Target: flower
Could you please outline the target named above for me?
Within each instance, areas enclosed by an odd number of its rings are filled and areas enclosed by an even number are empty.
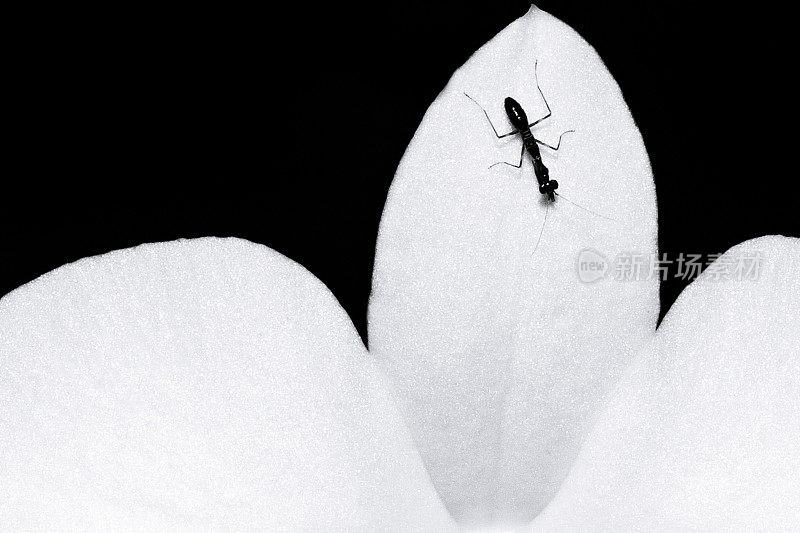
[[[0,523],[12,528],[182,528],[356,530],[446,530],[460,525],[513,526],[528,523],[538,529],[788,528],[800,520],[799,427],[796,414],[800,404],[798,241],[774,236],[747,242],[717,260],[717,266],[741,251],[761,253],[765,266],[757,280],[718,283],[708,271],[685,291],[657,332],[658,276],[581,278],[579,258],[646,257],[657,253],[655,191],[644,145],[615,83],[591,47],[563,23],[534,8],[472,56],[432,105],[398,169],[381,222],[369,314],[369,353],[330,291],[304,268],[268,248],[236,239],[204,239],[147,245],[83,260],[61,268],[2,298],[0,307]],[[487,122],[508,127],[500,102],[510,94],[534,117],[553,112],[534,132],[549,145],[566,129],[576,130],[556,153],[543,148],[544,161],[560,185],[555,203],[544,202],[533,183],[530,167],[488,166],[520,157],[519,136],[497,139]]]

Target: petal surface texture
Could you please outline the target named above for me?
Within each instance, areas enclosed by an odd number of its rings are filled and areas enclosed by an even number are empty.
[[[653,342],[636,357],[596,425],[561,491],[535,523],[536,529],[571,531],[792,531],[800,524],[800,329],[800,240],[771,236],[745,242],[729,250],[684,291],[664,319]],[[761,269],[759,280],[723,280],[718,273],[760,253]]]
[[[0,525],[10,529],[119,529],[332,530],[448,529],[452,523],[434,490],[384,379],[367,353],[349,319],[327,288],[298,264],[265,247],[240,240],[214,238],[147,245],[85,259],[58,269],[0,299]]]
[[[657,278],[618,283],[609,276],[588,284],[576,271],[579,254],[587,249],[607,268],[619,253],[655,254],[657,243],[656,203],[652,175],[643,142],[618,87],[594,50],[575,31],[535,6],[472,56],[429,108],[395,175],[381,222],[369,312],[369,347],[388,372],[434,483],[452,514],[463,523],[512,525],[529,521],[547,504],[567,474],[592,419],[631,358],[654,333],[659,304]],[[521,143],[519,134],[498,140],[481,108],[485,108],[499,134],[512,130],[502,104],[508,95],[522,104],[531,122],[546,115],[545,103],[537,87],[537,79],[553,115],[532,129],[536,138],[555,146],[561,132],[569,130],[557,152],[542,146],[542,158],[563,195],[551,204],[539,193],[529,157],[520,170],[493,162],[519,162]]]

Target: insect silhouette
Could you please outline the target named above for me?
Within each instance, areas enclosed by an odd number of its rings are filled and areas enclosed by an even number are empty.
[[[550,179],[548,169],[542,161],[539,144],[555,151],[559,149],[563,136],[575,130],[567,130],[559,136],[558,142],[554,147],[534,137],[531,128],[542,122],[551,116],[552,112],[539,84],[536,72],[538,65],[538,60],[534,69],[537,87],[548,112],[542,117],[530,123],[522,106],[511,97],[507,97],[504,102],[505,110],[514,130],[508,133],[499,134],[485,109],[473,98],[466,93],[463,94],[480,107],[498,139],[520,134],[522,141],[522,145],[519,164],[514,164],[506,162],[493,163],[489,168],[500,164],[504,164],[517,168],[521,168],[526,150],[532,158],[534,172],[539,186],[539,192],[551,202],[555,201],[556,190],[559,182]]]
[[[552,116],[552,111],[538,83],[538,76],[537,71],[538,61],[536,61],[534,71],[537,88],[547,110],[546,114],[540,118],[529,123],[528,118],[522,106],[513,98],[507,97],[504,102],[505,111],[514,129],[509,133],[499,134],[487,112],[476,100],[466,93],[463,94],[479,107],[483,112],[496,137],[500,139],[519,134],[522,140],[520,159],[518,164],[509,163],[504,161],[492,164],[489,168],[502,164],[521,169],[526,150],[531,157],[534,171],[539,187],[539,191],[547,200],[547,207],[544,220],[533,252],[537,250],[541,240],[547,220],[547,216],[549,212],[549,204],[555,202],[556,195],[569,203],[596,216],[614,222],[618,221],[595,212],[572,201],[557,192],[558,182],[549,178],[549,171],[542,161],[539,145],[555,151],[559,150],[563,136],[576,130],[567,130],[560,135],[555,146],[546,143],[536,138],[532,132],[532,128]]]

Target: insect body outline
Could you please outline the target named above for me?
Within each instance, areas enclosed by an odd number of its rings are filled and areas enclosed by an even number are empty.
[[[538,78],[536,74],[537,60],[535,67],[536,85],[547,109],[547,113],[542,117],[530,123],[521,104],[511,97],[505,98],[504,107],[507,115],[514,129],[508,133],[502,134],[498,133],[487,112],[476,100],[466,93],[463,94],[481,108],[495,135],[499,139],[519,134],[522,140],[520,159],[517,165],[506,162],[500,162],[490,165],[489,169],[499,164],[504,164],[517,168],[521,168],[526,150],[531,157],[534,171],[539,187],[539,192],[551,202],[555,201],[556,190],[558,186],[558,181],[549,178],[549,171],[542,161],[539,144],[555,151],[559,149],[563,136],[575,130],[567,130],[560,135],[557,143],[554,147],[534,137],[531,128],[544,121],[552,115],[552,111],[538,83]]]

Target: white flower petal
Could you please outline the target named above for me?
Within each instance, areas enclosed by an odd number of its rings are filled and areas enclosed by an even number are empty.
[[[325,286],[299,265],[264,247],[239,240],[206,239],[147,245],[87,259],[62,267],[0,299],[0,524],[3,529],[109,530],[170,528],[356,530],[448,528],[451,523],[432,486],[384,381],[345,313]]]
[[[480,49],[456,74],[426,114],[397,171],[381,222],[369,314],[369,349],[386,365],[434,483],[451,512],[463,522],[521,522],[531,519],[547,504],[569,470],[592,418],[632,356],[654,332],[658,311],[658,279],[624,283],[605,279],[593,284],[582,283],[575,270],[579,252],[590,247],[610,262],[623,251],[648,256],[656,252],[656,203],[651,171],[642,140],[618,87],[593,49],[570,28],[535,7]],[[503,165],[486,168],[499,161],[518,162],[521,144],[518,135],[498,141],[479,106],[465,96],[465,92],[483,105],[501,133],[512,129],[501,106],[509,94],[522,103],[532,121],[546,113],[533,72],[538,60],[538,82],[554,114],[533,132],[546,143],[555,143],[561,130],[574,129],[557,153],[542,147],[543,159],[564,196],[549,207],[541,200],[529,159],[520,171]]]
[[[670,310],[652,343],[634,360],[618,390],[597,423],[561,491],[535,524],[538,530],[684,531],[790,531],[800,524],[800,371],[800,240],[773,236],[748,241],[731,249],[714,264],[734,264],[760,253],[762,267],[759,280],[716,280],[720,270],[711,267],[685,290]]]

